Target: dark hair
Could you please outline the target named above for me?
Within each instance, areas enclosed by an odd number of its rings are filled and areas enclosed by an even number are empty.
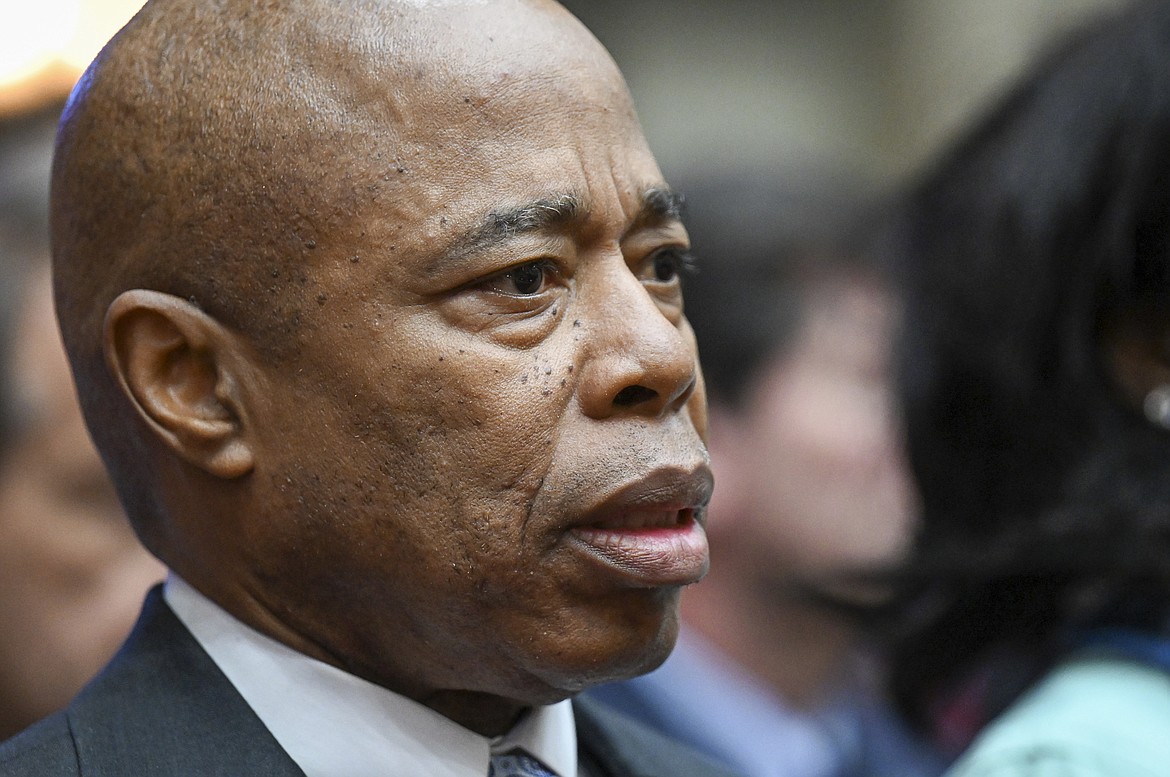
[[[739,404],[760,369],[786,349],[803,322],[807,288],[814,279],[827,276],[877,274],[867,263],[872,258],[852,245],[854,233],[867,213],[868,200],[861,188],[827,172],[801,175],[730,175],[676,183],[686,196],[686,224],[699,265],[696,275],[685,279],[685,312],[696,334],[706,383],[713,399],[732,405]]]
[[[1145,2],[1082,31],[1054,51],[908,194],[887,246],[902,262],[906,304],[900,363],[909,457],[923,499],[923,520],[901,609],[903,633],[894,655],[894,694],[917,722],[926,720],[931,699],[995,656],[1009,656],[1017,681],[998,685],[1004,696],[987,710],[994,715],[1082,629],[1112,623],[1160,630],[1170,612],[1170,433],[1149,423],[1125,398],[1102,358],[1102,325],[1120,311],[1160,304],[1170,322],[1170,3]]]

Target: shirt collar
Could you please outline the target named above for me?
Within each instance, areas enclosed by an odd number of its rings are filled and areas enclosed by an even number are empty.
[[[244,625],[172,572],[164,589],[164,599],[307,777],[344,777],[426,773],[435,777],[485,777],[491,755],[521,748],[563,777],[577,777],[577,750],[573,711],[569,701],[533,708],[506,734],[493,740],[471,731],[419,703],[298,652]]]

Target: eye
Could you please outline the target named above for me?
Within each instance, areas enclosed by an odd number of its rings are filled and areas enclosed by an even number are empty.
[[[549,260],[538,260],[516,266],[487,280],[483,286],[493,291],[510,296],[524,297],[537,295],[545,290],[551,276],[555,271],[555,267]]]
[[[695,259],[689,251],[677,248],[668,248],[660,251],[653,255],[651,263],[652,280],[662,283],[670,283],[675,281],[684,273],[695,272]]]

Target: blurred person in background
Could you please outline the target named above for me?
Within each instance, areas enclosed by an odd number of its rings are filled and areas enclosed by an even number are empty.
[[[901,361],[909,456],[923,502],[923,518],[901,603],[904,631],[892,665],[895,693],[912,718],[954,751],[969,747],[952,772],[963,777],[1033,775],[1142,777],[1170,773],[1170,386],[1170,3],[1144,2],[1083,32],[1054,52],[933,168],[910,194],[889,249],[904,260],[907,293]]]
[[[107,661],[132,627],[146,589],[163,577],[163,567],[140,546],[124,517],[83,424],[54,317],[50,287],[47,215],[49,170],[58,106],[39,112],[0,120],[0,741],[59,708]]]
[[[710,404],[710,448],[718,486],[709,510],[708,530],[714,561],[707,579],[683,593],[684,628],[678,647],[662,668],[648,676],[594,690],[594,696],[685,740],[752,777],[843,777],[847,775],[927,775],[941,772],[940,763],[905,732],[878,693],[880,667],[859,643],[859,625],[845,609],[827,603],[826,597],[867,600],[878,592],[841,584],[844,575],[888,563],[899,556],[916,515],[916,501],[904,462],[887,372],[889,342],[896,312],[881,272],[842,243],[861,202],[827,187],[780,187],[766,182],[730,178],[688,187],[688,228],[701,269],[687,284],[687,312],[699,341]]]

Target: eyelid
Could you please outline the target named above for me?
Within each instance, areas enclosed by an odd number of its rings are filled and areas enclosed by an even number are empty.
[[[675,256],[677,275],[669,281],[662,281],[655,278],[645,279],[657,283],[677,283],[684,276],[693,276],[699,273],[699,263],[693,251],[689,246],[682,245],[664,246],[648,254],[643,261],[643,272],[653,273],[656,259],[665,255]]]
[[[675,249],[674,250],[679,259],[679,266],[680,274],[691,276],[698,274],[700,271],[700,263],[694,252],[690,247]]]
[[[550,257],[541,257],[519,262],[472,283],[471,286],[475,288],[483,288],[504,296],[518,298],[528,298],[537,296],[546,291],[551,282],[563,276],[562,271],[556,260]],[[491,288],[492,284],[502,281],[511,274],[521,269],[530,266],[538,266],[545,272],[545,280],[540,292],[529,294],[517,294]]]

